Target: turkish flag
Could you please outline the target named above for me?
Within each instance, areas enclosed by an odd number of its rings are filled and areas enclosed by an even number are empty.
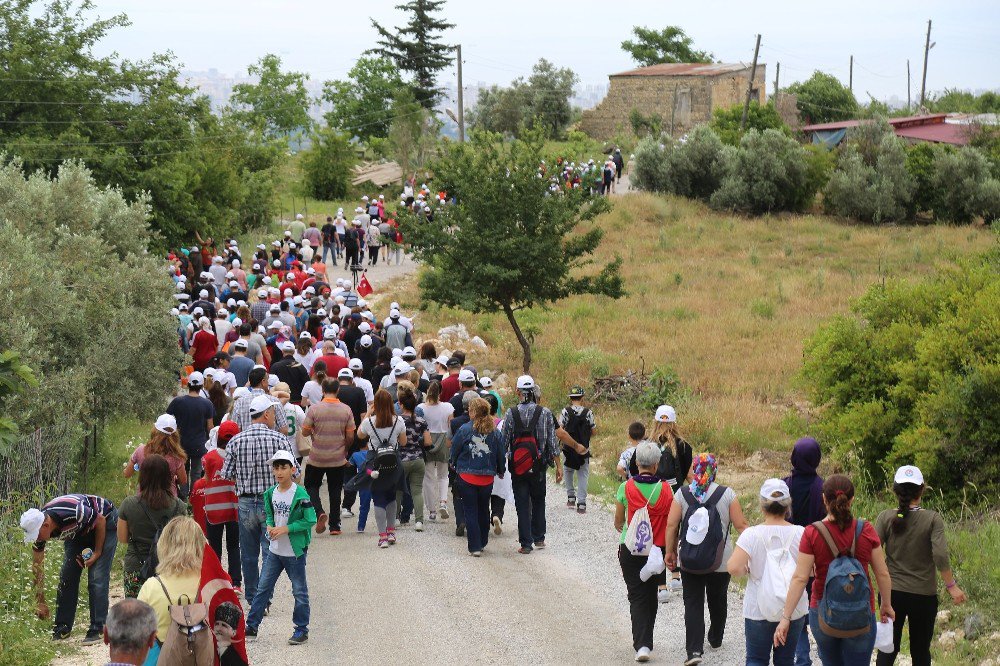
[[[366,274],[362,274],[358,284],[357,291],[360,297],[366,297],[373,293],[374,291],[367,279]]]
[[[209,629],[214,631],[216,619],[216,612],[220,605],[227,602],[232,604],[238,609],[242,610],[239,599],[231,583],[231,578],[223,568],[219,559],[212,548],[207,543],[204,550],[199,593],[200,601],[208,605],[209,613]],[[245,614],[241,614],[235,636],[231,637],[230,647],[245,664],[249,663],[246,651],[245,634]],[[220,664],[219,652],[216,648],[214,662],[216,666]],[[219,634],[215,634],[216,646],[221,638]]]

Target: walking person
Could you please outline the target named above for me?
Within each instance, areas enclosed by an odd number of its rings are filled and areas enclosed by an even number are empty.
[[[615,529],[620,532],[618,559],[628,594],[635,661],[647,662],[653,649],[654,626],[658,609],[658,588],[665,580],[665,571],[655,574],[643,580],[640,575],[648,560],[648,555],[634,555],[625,544],[628,526],[637,510],[644,508],[648,511],[652,530],[652,545],[666,550],[667,520],[674,502],[669,486],[658,478],[655,473],[660,456],[660,450],[651,442],[643,441],[637,445],[635,452],[638,474],[622,483],[617,490],[614,521]]]
[[[899,468],[894,475],[893,491],[898,501],[897,508],[884,510],[876,519],[875,529],[884,547],[887,565],[892,582],[891,605],[896,614],[893,627],[894,649],[891,653],[879,652],[876,661],[877,666],[893,666],[899,652],[904,625],[909,621],[909,636],[910,654],[913,666],[931,666],[930,645],[933,639],[938,606],[936,569],[940,575],[953,602],[958,606],[966,601],[966,595],[958,585],[950,566],[948,548],[944,533],[944,522],[937,512],[921,507],[921,498],[926,488],[922,473],[917,467],[908,465]]]
[[[439,381],[431,381],[423,401],[417,408],[417,413],[422,415],[427,424],[432,446],[425,452],[426,463],[425,467],[424,496],[429,521],[436,522],[439,510],[442,519],[448,519],[447,499],[448,481],[448,462],[450,455],[451,440],[449,424],[454,414],[454,405],[440,400],[441,387]]]
[[[410,381],[398,383],[397,396],[400,416],[405,424],[406,432],[406,442],[401,446],[400,453],[402,461],[404,478],[412,500],[415,521],[414,526],[415,531],[420,532],[424,530],[423,519],[424,504],[423,495],[423,484],[425,472],[424,452],[432,446],[432,440],[425,419],[415,413],[417,405],[416,389]],[[408,524],[408,509],[404,506],[405,513],[400,524]],[[404,491],[397,491],[397,500],[402,506]]]
[[[734,577],[748,576],[743,606],[747,666],[768,666],[773,656],[774,666],[793,666],[795,658],[797,641],[803,639],[802,626],[807,622],[808,600],[803,592],[791,616],[787,644],[775,647],[773,637],[781,615],[790,577],[785,578],[786,568],[794,569],[804,528],[786,521],[793,502],[787,484],[780,479],[768,479],[762,484],[758,500],[763,517],[763,524],[747,528],[739,537],[727,566],[729,573]],[[775,581],[786,584],[783,589],[774,589]]]
[[[302,430],[304,435],[313,438],[305,473],[305,488],[318,515],[315,528],[317,533],[322,534],[329,527],[330,534],[336,536],[341,534],[341,498],[348,462],[349,449],[354,440],[355,430],[354,416],[350,408],[339,400],[338,393],[341,387],[337,379],[325,378],[322,385],[323,401],[309,407]],[[329,497],[329,514],[324,511],[322,501],[319,493],[324,477],[327,481]]]
[[[675,494],[668,522],[666,565],[672,569],[679,565],[683,589],[687,659],[684,664],[690,666],[701,663],[704,650],[705,631],[704,612],[707,599],[710,621],[707,637],[711,647],[719,648],[723,641],[728,611],[727,591],[730,579],[726,564],[733,551],[729,536],[731,526],[741,533],[748,526],[734,490],[715,482],[718,471],[716,457],[708,452],[694,457],[690,484],[682,486]]]
[[[675,494],[687,481],[692,466],[693,450],[681,435],[677,423],[676,409],[670,405],[659,405],[655,411],[653,430],[649,438],[661,448],[661,459],[657,469],[657,476],[668,483]],[[679,569],[673,568],[669,584],[661,587],[658,598],[661,603],[667,603],[669,599],[669,589],[676,593],[682,590],[681,575]]]
[[[406,442],[406,427],[402,419],[396,415],[393,400],[389,393],[383,389],[379,389],[375,394],[371,415],[364,419],[357,432],[358,437],[363,440],[368,440],[368,448],[376,454],[380,451],[394,450],[399,467],[391,474],[380,472],[379,476],[371,479],[371,489],[373,508],[379,533],[378,548],[385,548],[396,543],[395,526],[397,511],[397,487],[402,478],[402,464],[399,460],[399,450]],[[370,470],[366,469],[363,473],[371,477]],[[371,453],[368,460],[374,460]]]
[[[202,458],[206,452],[205,446],[210,432],[214,426],[215,411],[211,402],[200,394],[204,384],[204,378],[201,372],[195,371],[188,376],[188,391],[186,395],[173,398],[166,409],[166,413],[174,417],[180,436],[180,442],[187,456],[187,483],[180,488],[179,496],[185,500],[189,494],[191,485],[202,476]]]
[[[450,463],[459,475],[456,481],[466,520],[466,533],[469,553],[474,557],[480,557],[488,543],[491,520],[491,495],[495,476],[504,474],[506,470],[506,456],[489,404],[481,398],[476,398],[469,405],[470,422],[462,426],[455,434],[450,455]]]
[[[775,631],[775,645],[784,645],[787,641],[793,612],[814,568],[815,572],[809,612],[809,623],[823,665],[866,666],[870,664],[876,633],[875,598],[869,571],[874,571],[881,595],[881,617],[883,621],[896,618],[891,603],[892,583],[879,537],[871,523],[854,517],[852,508],[856,488],[847,476],[836,474],[826,479],[823,485],[823,501],[828,513],[824,520],[806,527],[800,545],[800,552],[782,617]],[[820,609],[829,610],[822,600],[831,592],[835,594],[839,609],[835,617],[826,611],[820,616]],[[836,576],[827,587],[827,577],[834,566]]]
[[[224,421],[218,428],[216,434],[216,448],[210,451],[203,459],[203,464],[205,475],[199,482],[203,484],[201,493],[204,499],[205,531],[209,544],[221,562],[223,553],[223,539],[225,538],[228,570],[233,586],[237,592],[242,592],[242,576],[239,527],[239,500],[235,483],[221,476],[229,443],[240,431],[234,421]]]
[[[175,417],[169,414],[163,414],[157,418],[147,443],[137,447],[123,467],[123,475],[128,478],[138,473],[146,456],[157,455],[163,457],[169,466],[171,479],[168,485],[172,495],[176,497],[178,493],[178,484],[185,487],[187,483],[187,473],[185,467],[187,456],[180,444],[180,438]],[[141,479],[136,493],[141,494]]]

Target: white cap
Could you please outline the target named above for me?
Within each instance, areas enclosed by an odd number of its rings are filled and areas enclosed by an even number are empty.
[[[470,370],[466,369],[462,369],[459,373],[458,378],[459,382],[475,382],[475,374]],[[523,388],[531,388],[529,385]],[[519,382],[519,388],[522,388],[520,385],[520,379]]]
[[[188,384],[195,386],[200,386],[204,384],[204,376],[201,372],[195,371],[188,375]]]
[[[228,317],[229,313],[227,309],[225,308],[220,308],[217,313],[217,318],[223,318]],[[235,306],[235,302],[233,302],[232,305]]]
[[[158,431],[169,435],[177,431],[177,423],[175,417],[169,414],[161,414],[156,420],[153,427]]]
[[[180,312],[181,311],[177,308],[172,308],[170,312],[172,316],[178,316]]]
[[[534,379],[529,375],[522,375],[517,379],[516,386],[518,390],[534,389],[536,385]]]
[[[372,346],[372,340],[371,336],[366,334],[360,337],[359,343],[361,346],[367,348]]]
[[[894,482],[898,484],[902,484],[906,483],[920,485],[924,485],[924,478],[920,469],[915,466],[910,465],[906,465],[897,469],[894,478]]]
[[[337,337],[337,333],[332,327],[325,329],[323,336],[324,339],[327,340],[335,339]]]
[[[394,367],[393,372],[394,376],[398,377],[407,374],[414,369],[405,361],[398,364]]]
[[[262,243],[256,246],[257,249],[264,250],[266,249],[266,246]]]
[[[271,304],[269,307],[269,313],[280,313],[280,306],[277,304]]]
[[[390,305],[390,309],[393,310],[393,309],[398,310],[400,309],[399,303],[394,301]]]
[[[213,257],[213,263],[221,263],[223,262],[223,258],[221,256],[217,255]]]
[[[281,246],[281,242],[277,240],[273,241],[272,240],[272,245],[276,247],[280,247]]]
[[[363,298],[359,298],[357,302],[358,307],[362,307],[362,308],[367,306],[367,301]]]
[[[256,293],[258,293],[258,297],[262,299],[266,298],[269,292],[265,289],[261,289]]]
[[[234,349],[240,349],[244,350],[248,349],[248,341],[244,339],[237,339],[233,344]]]
[[[280,267],[280,260],[276,259],[274,261],[273,259],[272,265],[275,267]]]
[[[450,357],[443,354],[435,359],[435,363],[442,366],[446,367]]]
[[[231,280],[229,283],[229,286],[232,287],[239,287],[239,283],[235,280]]]
[[[338,373],[338,378],[353,379],[354,375],[352,370],[348,368],[341,368]]]
[[[232,398],[234,402],[240,398],[250,395],[250,389],[244,386],[241,386],[234,390]]]
[[[283,293],[283,296],[286,298],[293,296],[293,292],[291,288],[286,288]]]
[[[39,531],[45,519],[45,514],[37,508],[30,508],[21,514],[20,523],[21,529],[25,532],[24,543],[32,543],[38,540]]]
[[[211,367],[207,367],[203,373],[205,378],[214,378],[216,374],[217,370]]]
[[[375,318],[374,314],[370,311],[367,310],[360,313],[362,317],[363,318],[369,321],[375,322]]]
[[[339,277],[336,281],[336,285],[342,287],[344,286],[344,279],[340,278]]]
[[[272,389],[280,383],[280,380],[278,376],[274,374],[268,374],[268,386]]]
[[[364,201],[369,201],[369,197],[367,195],[363,195],[361,199]]]
[[[311,242],[307,238],[303,238],[301,241],[301,245],[304,247],[309,247],[311,246]]]
[[[208,298],[209,294],[207,290],[203,289],[199,291],[199,298],[204,299]]]
[[[290,351],[295,352],[295,344],[290,340],[284,340],[280,345],[281,350],[286,352]]]
[[[709,521],[708,511],[704,507],[700,507],[690,518],[685,536],[687,542],[693,545],[698,545],[702,543],[706,537],[710,522]]]
[[[303,219],[303,215],[301,214],[296,214],[296,220],[301,220]]]
[[[778,501],[782,501],[790,498],[790,491],[785,481],[777,478],[771,478],[764,481],[760,490],[760,497],[766,500]]]
[[[269,276],[265,276],[262,278],[262,282],[267,285],[271,285],[272,283],[272,278]]]
[[[293,299],[293,304],[296,305],[301,305],[303,301],[302,297],[298,295],[295,295]]]
[[[352,370],[363,370],[363,363],[360,359],[356,358],[352,358],[349,362],[348,367]]]
[[[180,303],[178,307],[180,311],[187,311],[189,306],[185,303]]]
[[[403,348],[402,353],[403,358],[416,358],[417,354],[416,350],[412,346],[408,346]]]
[[[401,360],[402,354],[402,350],[398,348],[393,348],[391,354],[393,359],[396,360]]]
[[[399,319],[401,315],[399,310],[397,309],[392,309],[390,312],[390,318],[393,319]]]
[[[275,452],[270,459],[271,463],[282,461],[287,462],[294,467],[295,463],[295,459],[291,452],[282,449]]]
[[[273,330],[277,330],[281,328],[282,324],[280,320],[275,320],[270,324],[268,328]]]
[[[661,405],[656,410],[654,420],[658,422],[672,423],[676,422],[676,411],[671,405]]]
[[[479,381],[482,388],[486,389],[491,388],[493,384],[492,380],[488,377],[482,377]]]
[[[367,322],[363,322],[358,326],[358,330],[365,334],[369,333],[371,330],[371,326]]]
[[[204,313],[204,309],[200,306],[196,306],[192,312],[193,315],[198,316],[203,315]]]
[[[234,328],[236,328],[242,325],[243,323],[242,319],[239,317],[235,317],[231,322]]]

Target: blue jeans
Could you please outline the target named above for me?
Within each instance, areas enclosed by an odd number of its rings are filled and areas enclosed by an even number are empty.
[[[466,533],[469,552],[483,551],[488,542],[490,523],[490,499],[492,491],[492,483],[488,485],[473,485],[458,477],[456,484],[466,520]]]
[[[798,639],[795,652],[795,666],[812,666],[811,655],[811,648],[809,638],[808,621],[802,624],[801,634]]]
[[[106,517],[106,532],[100,558],[88,571],[88,585],[90,616],[89,631],[99,632],[103,629],[107,616],[109,605],[110,574],[117,545],[117,528],[118,514],[116,509]],[[96,548],[95,533],[93,531],[64,542],[64,558],[56,598],[56,612],[54,622],[55,627],[64,627],[71,630],[74,623],[79,594],[80,579],[83,571],[76,559],[85,548]]]
[[[866,634],[858,637],[845,639],[830,637],[824,634],[819,626],[817,609],[813,608],[809,610],[809,624],[816,642],[821,660],[824,666],[869,666],[874,647],[876,632],[876,620],[873,612],[870,631]]]
[[[545,509],[546,481],[544,472],[536,471],[520,477],[513,477],[512,482],[516,513],[518,518],[518,534],[521,547],[531,550],[534,543],[544,542],[546,529]]]
[[[327,261],[328,252],[335,260],[338,255],[336,251],[335,245],[331,243],[323,243],[322,254],[321,258],[324,265]]]
[[[238,501],[240,554],[242,567],[245,597],[252,601],[255,597],[260,576],[259,561],[260,557],[265,565],[269,555],[269,541],[266,536],[266,519],[263,495],[258,496],[240,496]]]
[[[372,501],[372,495],[370,490],[360,490],[359,495],[358,530],[362,531],[365,529],[370,508]]]
[[[771,662],[771,654],[773,649],[773,666],[793,666],[798,639],[802,634],[802,627],[806,625],[806,616],[804,616],[791,622],[788,632],[786,645],[778,647],[773,647],[773,637],[778,623],[761,620],[745,619],[746,666],[768,666]]]
[[[275,584],[280,573],[285,571],[291,583],[294,602],[292,619],[295,630],[307,633],[310,616],[310,611],[306,572],[306,551],[299,557],[277,555],[271,552],[266,559],[262,568],[259,582],[246,621],[248,627],[259,627],[266,609],[270,604],[273,596]]]

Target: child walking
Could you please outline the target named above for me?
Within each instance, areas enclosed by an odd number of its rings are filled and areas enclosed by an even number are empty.
[[[645,437],[646,433],[646,427],[640,422],[633,422],[628,428],[629,446],[621,453],[616,470],[620,478],[624,481],[634,476],[638,475],[638,469],[634,457],[636,448]]]
[[[563,409],[560,415],[560,426],[576,441],[586,448],[587,452],[582,454],[564,445],[563,449],[565,457],[565,483],[567,491],[567,507],[571,509],[575,507],[578,513],[582,514],[586,512],[587,491],[589,476],[590,444],[591,436],[596,430],[596,422],[592,411],[583,405],[584,389],[579,386],[573,386],[569,393],[570,405]]]
[[[291,452],[279,450],[271,458],[272,470],[276,484],[263,493],[268,537],[270,541],[269,553],[264,561],[257,589],[246,620],[246,635],[255,638],[265,612],[272,600],[275,584],[281,571],[285,571],[291,583],[294,600],[293,616],[294,632],[287,642],[291,645],[299,645],[307,642],[310,610],[306,574],[306,554],[317,517],[306,490],[292,481],[295,470],[295,460]]]
[[[367,519],[371,503],[372,496],[370,488],[366,487],[359,490],[358,496],[359,500],[359,508],[357,530],[358,533],[363,533],[366,528]],[[354,452],[350,457],[350,462],[359,472],[365,469],[368,456],[368,451],[366,449]]]

